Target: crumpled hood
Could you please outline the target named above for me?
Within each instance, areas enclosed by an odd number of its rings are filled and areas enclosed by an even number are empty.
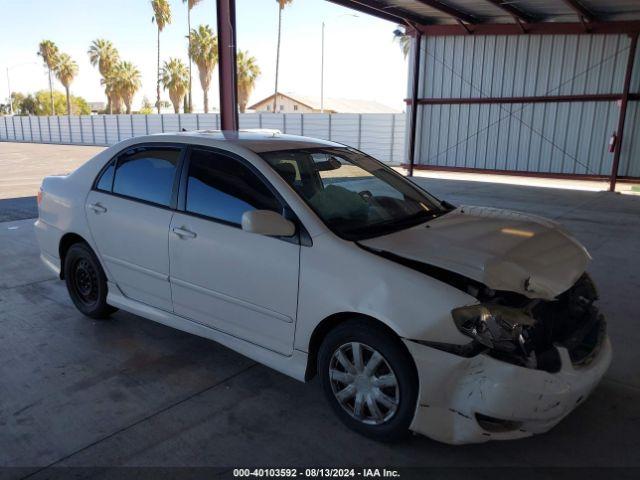
[[[462,206],[443,216],[421,225],[387,235],[359,242],[364,246],[449,270],[480,282],[495,290],[507,290],[517,292],[531,298],[551,299],[572,287],[584,271],[591,258],[586,249],[576,240],[564,231],[558,223],[536,216],[494,208]]]

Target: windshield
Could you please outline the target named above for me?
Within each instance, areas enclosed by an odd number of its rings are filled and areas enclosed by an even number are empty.
[[[343,238],[357,240],[381,235],[422,223],[447,212],[438,200],[408,181],[395,171],[369,156],[349,148],[314,148],[309,149],[266,152],[261,155],[322,219],[330,229]]]

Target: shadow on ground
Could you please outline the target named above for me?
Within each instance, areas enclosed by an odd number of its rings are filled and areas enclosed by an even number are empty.
[[[33,196],[24,197],[5,199],[0,199],[0,222],[5,222],[38,217],[37,197]]]

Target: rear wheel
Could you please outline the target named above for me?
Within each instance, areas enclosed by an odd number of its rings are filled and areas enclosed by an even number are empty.
[[[74,305],[85,315],[97,319],[104,319],[117,310],[106,303],[107,291],[107,281],[103,270],[97,258],[89,246],[83,243],[76,243],[71,246],[67,252],[64,263],[64,274],[67,288]]]
[[[327,335],[321,345],[318,358],[318,370],[324,392],[332,407],[342,421],[352,429],[366,436],[383,441],[397,441],[406,435],[414,415],[418,392],[418,382],[413,361],[399,339],[386,330],[373,326],[369,321],[353,320],[340,325]]]

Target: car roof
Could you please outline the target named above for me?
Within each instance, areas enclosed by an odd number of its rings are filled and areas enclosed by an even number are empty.
[[[254,130],[227,131],[215,130],[202,130],[178,132],[170,134],[166,133],[162,134],[152,135],[152,137],[170,137],[174,138],[177,136],[187,144],[189,138],[200,140],[208,140],[216,142],[223,142],[243,147],[256,153],[260,153],[283,150],[307,148],[336,147],[345,147],[341,144],[321,139],[295,135],[283,134],[277,130],[258,129]]]

